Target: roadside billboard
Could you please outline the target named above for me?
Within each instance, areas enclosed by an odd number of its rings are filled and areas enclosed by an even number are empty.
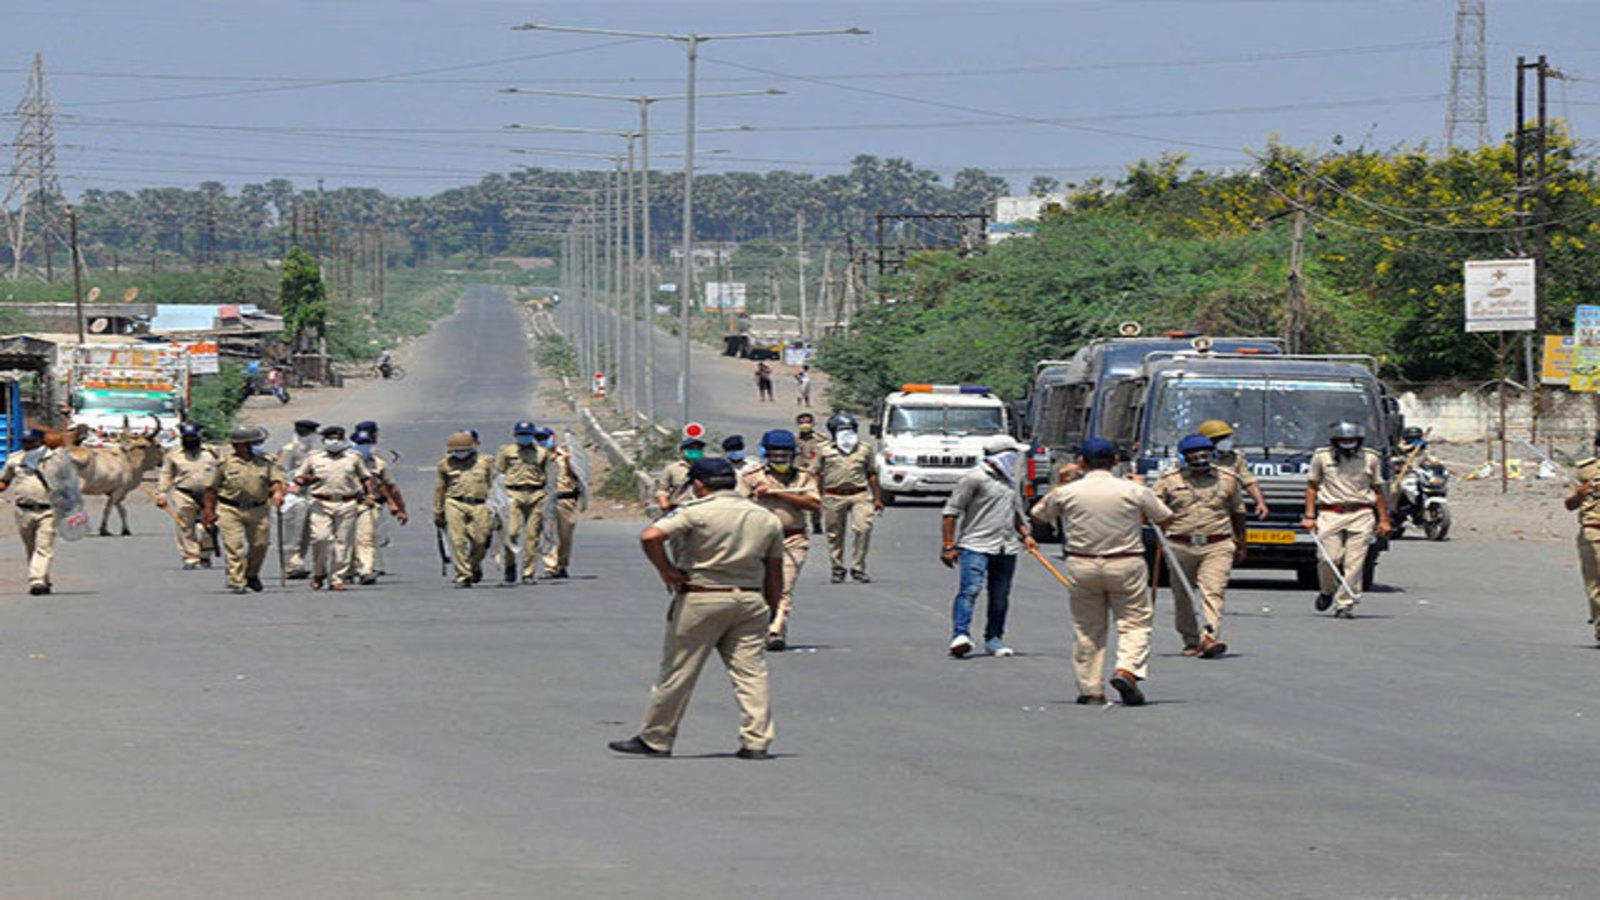
[[[1535,263],[1532,259],[1466,261],[1463,265],[1465,313],[1465,331],[1471,332],[1518,331],[1535,330],[1536,293],[1535,288],[1536,279]]]

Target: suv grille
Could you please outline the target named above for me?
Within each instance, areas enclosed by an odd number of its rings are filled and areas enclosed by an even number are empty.
[[[955,455],[944,455],[926,454],[917,456],[917,466],[927,468],[970,468],[976,465],[977,460],[975,456]]]

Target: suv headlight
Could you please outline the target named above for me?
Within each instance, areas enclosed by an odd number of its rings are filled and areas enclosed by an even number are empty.
[[[915,457],[907,454],[901,454],[889,452],[885,452],[884,457],[886,462],[891,465],[899,465],[908,466],[915,464]]]

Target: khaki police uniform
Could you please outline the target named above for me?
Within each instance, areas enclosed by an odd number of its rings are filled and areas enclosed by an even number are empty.
[[[783,584],[779,606],[768,629],[769,636],[786,642],[788,622],[792,611],[794,586],[807,557],[810,545],[807,528],[808,511],[771,495],[756,496],[757,488],[764,486],[771,491],[800,494],[821,499],[816,475],[797,468],[792,473],[792,480],[785,481],[767,465],[746,471],[739,476],[738,489],[740,494],[778,517],[784,532]]]
[[[1173,516],[1171,510],[1146,487],[1102,470],[1090,470],[1080,479],[1053,489],[1035,505],[1030,515],[1041,521],[1066,520],[1068,548],[1068,571],[1074,582],[1070,590],[1074,630],[1074,673],[1081,695],[1103,695],[1107,614],[1115,618],[1118,636],[1116,667],[1142,680],[1146,678],[1153,607],[1149,596],[1141,533],[1143,520],[1161,522]]]
[[[205,491],[214,484],[220,460],[215,452],[204,446],[194,450],[176,449],[165,454],[158,478],[157,494],[169,497],[169,507],[175,515],[176,544],[185,565],[197,565],[208,560],[209,554],[215,550],[208,535],[203,540],[196,537],[196,525],[201,521]]]
[[[824,528],[827,535],[833,576],[837,578],[848,572],[853,575],[866,575],[866,561],[876,510],[869,479],[876,474],[873,447],[865,440],[850,454],[845,454],[831,441],[820,443],[816,452],[815,468],[822,494]],[[848,524],[852,553],[848,568],[845,559],[845,535]]]
[[[1162,476],[1153,488],[1156,497],[1173,511],[1175,517],[1167,528],[1170,557],[1200,594],[1204,618],[1203,636],[1213,642],[1220,637],[1225,594],[1237,550],[1235,522],[1244,515],[1242,483],[1232,469],[1213,466],[1202,472],[1185,466]],[[1173,578],[1171,584],[1175,603],[1175,623],[1187,649],[1202,645],[1202,631],[1197,625],[1193,599],[1180,579]]]
[[[307,570],[305,560],[309,542],[309,513],[301,520],[301,525],[296,533],[288,533],[284,535],[288,557],[286,565],[288,571],[302,573]],[[297,472],[313,451],[312,439],[296,437],[285,444],[276,458],[283,472],[290,475]],[[291,483],[289,490],[297,493],[307,490]]]
[[[1251,471],[1249,464],[1243,453],[1235,449],[1224,451],[1215,451],[1214,456],[1214,463],[1217,468],[1233,472],[1240,480],[1243,489],[1247,491],[1257,483],[1254,475]]]
[[[543,560],[547,575],[565,571],[570,561],[576,524],[578,520],[580,499],[583,487],[571,465],[571,452],[564,448],[553,451],[552,458],[556,478],[555,513],[555,539]]]
[[[358,511],[353,534],[353,545],[351,565],[345,576],[348,579],[374,576],[378,569],[379,533],[386,495],[382,490],[386,487],[397,491],[390,464],[375,453],[371,458],[363,458],[372,478],[375,491]]]
[[[1590,619],[1595,628],[1596,640],[1600,640],[1600,489],[1583,499],[1578,509],[1579,531],[1577,537],[1577,548],[1590,610]],[[1582,482],[1600,482],[1600,458],[1591,457],[1581,461],[1576,465],[1575,476]]]
[[[823,441],[821,437],[814,431],[808,435],[801,435],[796,431],[796,445],[795,464],[806,471],[815,472],[817,453]],[[816,511],[808,514],[808,519],[810,526],[815,533],[822,533],[822,512],[820,508]]]
[[[665,496],[669,504],[676,506],[694,497],[691,487],[691,480],[689,476],[689,462],[682,460],[675,460],[664,467],[656,482],[656,492],[658,497]]]
[[[450,539],[456,571],[455,583],[470,583],[481,577],[481,567],[492,528],[492,514],[486,503],[492,483],[494,472],[493,459],[479,452],[464,461],[447,454],[437,465],[433,510],[436,518],[443,515]]]
[[[1330,446],[1315,450],[1308,473],[1308,481],[1316,486],[1316,534],[1330,558],[1338,562],[1345,581],[1355,590],[1360,590],[1369,547],[1376,528],[1374,508],[1376,494],[1384,490],[1380,455],[1374,450],[1363,447],[1350,456],[1338,456]],[[1359,602],[1359,596],[1350,596],[1339,583],[1331,567],[1319,556],[1319,584],[1321,594],[1335,595],[1336,609],[1348,610]]]
[[[344,574],[350,565],[356,520],[367,499],[367,483],[372,474],[357,451],[348,448],[336,455],[321,450],[309,456],[296,474],[296,479],[310,475],[319,479],[307,487],[311,500],[308,528],[310,535],[308,548],[313,561],[312,578],[319,583],[329,579],[332,585],[342,586]]]
[[[9,454],[0,475],[0,482],[6,483],[11,494],[16,524],[28,558],[27,576],[30,587],[50,586],[50,569],[53,559],[56,517],[50,501],[48,484],[37,468],[29,468],[24,463],[28,451],[19,450]],[[39,460],[40,465],[54,456],[57,450],[45,449]]]
[[[214,483],[217,524],[226,566],[228,584],[233,587],[244,587],[249,579],[258,578],[270,545],[270,504],[274,487],[284,484],[284,476],[273,457],[265,455],[254,455],[248,460],[234,453],[219,463]]]
[[[775,515],[730,491],[720,491],[702,498],[689,500],[654,524],[680,549],[673,561],[687,579],[687,590],[674,598],[669,609],[660,673],[638,736],[654,750],[670,750],[702,667],[713,648],[718,652],[729,674],[740,710],[742,747],[764,751],[775,737],[769,706],[768,674],[763,640],[770,612],[762,594],[766,560],[784,557],[783,526]]]
[[[509,500],[506,546],[509,550],[521,544],[521,577],[525,580],[532,580],[537,573],[546,499],[547,466],[552,452],[538,444],[522,445],[513,443],[501,446],[494,459],[495,469],[503,476]]]

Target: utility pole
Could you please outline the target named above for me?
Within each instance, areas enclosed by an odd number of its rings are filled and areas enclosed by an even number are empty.
[[[805,343],[807,336],[807,299],[805,275],[805,253],[803,219],[803,212],[796,212],[796,258],[798,273],[798,298],[801,341]]]
[[[1486,50],[1486,0],[1457,0],[1455,27],[1446,115],[1445,136],[1447,150],[1455,147],[1460,136],[1470,137],[1478,147],[1487,141]]]
[[[86,341],[83,306],[82,275],[81,255],[79,249],[76,210],[69,204],[66,209],[68,217],[70,249],[72,259],[75,311],[79,345]]]
[[[1515,250],[1518,254],[1535,260],[1535,329],[1525,336],[1524,351],[1532,377],[1530,440],[1536,441],[1543,410],[1542,371],[1542,347],[1546,324],[1546,224],[1548,216],[1546,185],[1548,143],[1547,80],[1564,80],[1567,76],[1550,66],[1545,55],[1540,55],[1534,63],[1519,55],[1516,65],[1516,125],[1514,146],[1517,184],[1517,211],[1520,228],[1516,233]],[[1531,70],[1536,76],[1536,125],[1528,128],[1526,112],[1526,74]],[[1530,132],[1534,140],[1534,171],[1531,186],[1526,179],[1526,159]],[[1530,218],[1526,209],[1527,197],[1531,193],[1535,202],[1529,229]],[[1522,235],[1531,234],[1531,245]]]
[[[56,168],[56,149],[52,102],[46,85],[41,55],[35,54],[26,92],[13,114],[20,120],[12,145],[15,152],[5,195],[0,201],[0,219],[3,223],[12,257],[11,279],[21,278],[23,262],[30,248],[36,245],[44,252],[47,280],[53,275],[51,263],[52,243],[62,239],[61,228],[51,209],[50,197],[61,193]]]
[[[1297,188],[1295,208],[1292,214],[1286,297],[1287,310],[1285,328],[1286,343],[1291,354],[1304,352],[1306,348],[1306,336],[1309,304],[1305,286],[1303,269],[1306,219],[1306,209],[1303,188]]]

